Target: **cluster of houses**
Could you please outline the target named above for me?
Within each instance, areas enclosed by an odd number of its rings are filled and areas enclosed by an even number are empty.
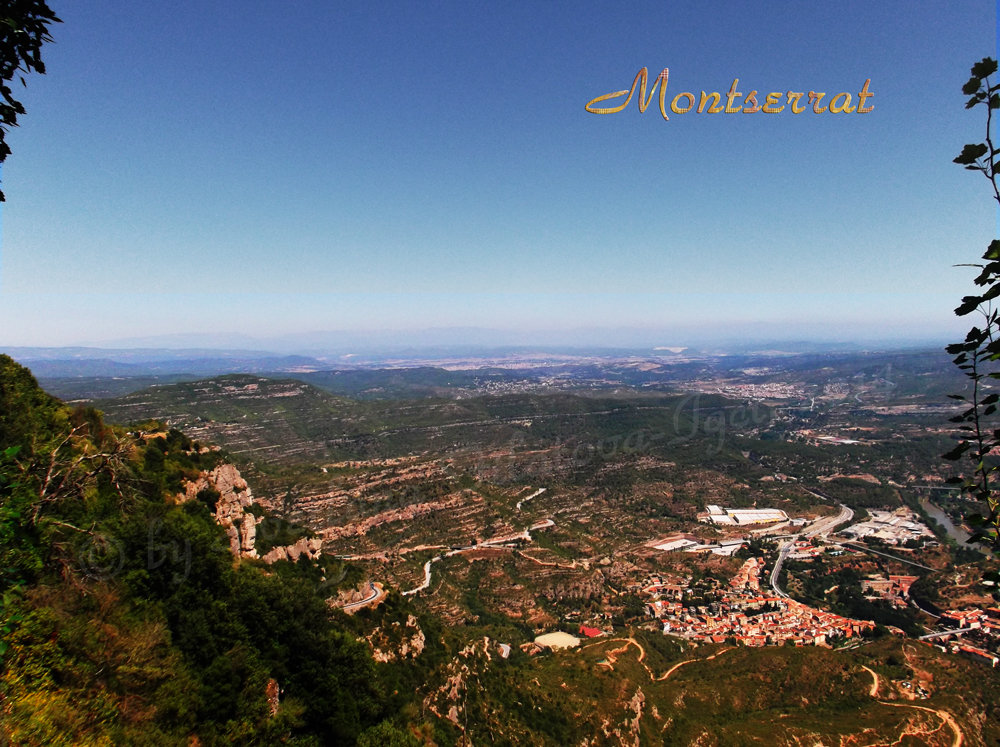
[[[839,552],[836,550],[829,551],[823,545],[814,545],[811,541],[797,540],[793,544],[787,557],[791,560],[808,560],[815,559],[829,552],[832,554]]]
[[[764,564],[759,558],[749,558],[730,582],[727,589],[719,592],[714,601],[707,605],[689,606],[683,602],[684,587],[677,584],[668,584],[657,578],[651,578],[642,590],[652,598],[647,605],[647,612],[662,624],[664,633],[700,642],[724,643],[732,639],[740,644],[750,646],[779,645],[790,642],[796,645],[829,645],[833,640],[857,636],[874,629],[874,622],[849,619],[829,612],[815,609],[794,600],[762,592],[760,586],[760,577]]]
[[[964,644],[954,644],[951,649],[952,653],[957,653],[995,668],[1000,661],[996,655],[984,649]]]
[[[972,607],[964,610],[949,610],[942,613],[938,621],[939,626],[954,629],[972,629],[979,630],[988,635],[996,636],[1000,634],[1000,608],[994,607],[986,609]]]
[[[949,610],[942,613],[937,622],[938,626],[946,629],[950,632],[929,635],[937,642],[951,639],[946,650],[963,655],[994,667],[1000,664],[1000,657],[984,648],[970,645],[965,641],[965,634],[970,633],[983,642],[993,646],[1000,640],[1000,606],[984,609],[973,607],[962,610]]]
[[[690,591],[689,584],[665,579],[658,575],[649,576],[637,589],[648,598],[646,613],[661,623],[663,632],[697,642],[719,643],[732,642],[748,646],[780,645],[790,641],[795,645],[829,645],[835,640],[859,636],[876,627],[872,621],[856,620],[813,608],[794,600],[762,591],[760,582],[765,563],[756,557],[747,560],[724,589],[717,590],[714,600],[710,604],[693,606],[684,602]],[[951,631],[930,636],[944,644],[938,648],[996,667],[1000,662],[1000,657],[985,648],[971,645],[963,637],[968,634],[1000,642],[1000,606],[986,609],[974,608],[947,611],[941,614],[938,625]],[[910,587],[919,577],[904,575],[862,579],[862,588],[866,594],[905,606]],[[800,552],[807,553],[818,549],[801,542]]]

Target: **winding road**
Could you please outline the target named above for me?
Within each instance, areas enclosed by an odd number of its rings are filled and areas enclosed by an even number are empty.
[[[803,534],[806,538],[810,538],[828,534],[834,527],[851,521],[854,516],[854,511],[844,504],[840,504],[841,509],[838,515],[818,520],[808,529]]]
[[[518,540],[533,541],[529,532],[555,526],[555,522],[551,519],[544,519],[533,524],[521,532],[511,535],[498,537],[471,545],[453,549],[442,555],[437,555],[424,563],[424,580],[420,585],[412,589],[400,592],[405,596],[413,595],[428,588],[431,582],[431,568],[432,564],[441,560],[461,553],[490,547],[503,546]]]
[[[844,504],[840,504],[841,510],[836,516],[828,517],[814,522],[812,526],[798,535],[799,538],[811,539],[818,536],[828,534],[834,527],[850,521],[854,515],[854,511]],[[797,538],[792,538],[782,544],[776,561],[770,577],[770,584],[774,592],[780,597],[789,598],[788,594],[779,587],[778,580],[783,565]],[[827,498],[821,494],[806,488],[807,492],[821,498]]]
[[[378,601],[385,596],[385,592],[379,583],[375,582],[369,582],[369,587],[370,595],[359,601],[349,603],[341,606],[341,609],[346,612],[351,612]]]
[[[523,499],[517,502],[516,506],[516,510],[520,511],[523,504],[546,492],[547,488],[540,488],[530,495]]]

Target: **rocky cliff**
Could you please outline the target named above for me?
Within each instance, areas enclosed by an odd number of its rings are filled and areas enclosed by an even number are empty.
[[[214,507],[214,518],[225,530],[229,539],[231,552],[237,557],[258,558],[255,546],[257,526],[267,518],[259,518],[249,510],[254,501],[251,489],[236,467],[231,464],[221,464],[209,472],[202,472],[197,479],[185,483],[183,492],[177,494],[176,499],[181,502],[195,499],[205,491],[215,491],[218,495]],[[302,538],[293,545],[271,549],[262,559],[268,563],[284,560],[297,561],[303,554],[314,560],[319,558],[322,547],[322,539]]]

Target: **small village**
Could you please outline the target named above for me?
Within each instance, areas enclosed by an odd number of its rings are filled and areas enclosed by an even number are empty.
[[[765,560],[751,556],[725,586],[716,584],[710,588],[693,589],[690,579],[673,579],[655,573],[630,589],[646,600],[645,611],[667,635],[677,636],[694,643],[734,643],[746,646],[785,645],[805,646],[810,645],[829,646],[875,632],[876,624],[868,620],[857,620],[812,607],[789,597],[772,582],[771,589],[761,589]],[[981,608],[943,611],[937,619],[936,631],[921,638],[946,652],[963,655],[995,668],[1000,658],[990,650],[1000,645],[1000,607]],[[890,511],[869,510],[869,520],[841,528],[840,533],[860,541],[870,537],[899,548],[917,541],[934,543],[933,533],[907,508]],[[799,527],[803,523],[772,509],[730,509],[710,504],[699,518],[706,523],[734,527],[749,524],[793,525]],[[880,600],[902,610],[913,604],[908,591],[919,576],[877,573],[861,580],[861,592],[869,599]],[[745,536],[708,544],[689,534],[677,534],[649,544],[654,550],[733,555],[746,545]],[[785,554],[789,560],[814,560],[825,553],[838,554],[855,552],[840,545],[824,546],[814,541],[792,540]],[[904,635],[903,631],[889,626],[890,633]]]
[[[729,583],[728,588],[717,591],[715,600],[706,605],[686,606],[682,600],[685,586],[666,582],[657,575],[649,578],[641,591],[651,599],[646,606],[648,614],[662,624],[663,632],[697,642],[718,643],[733,642],[748,646],[781,645],[829,645],[835,640],[856,637],[876,628],[873,622],[849,619],[830,612],[815,609],[789,598],[763,592],[759,583],[764,561],[755,557],[747,560]]]

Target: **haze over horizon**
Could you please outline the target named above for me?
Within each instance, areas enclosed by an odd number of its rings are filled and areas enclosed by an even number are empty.
[[[83,340],[71,345],[10,346],[6,349],[20,361],[105,358],[121,360],[148,357],[161,357],[300,356],[349,363],[354,355],[370,362],[397,357],[432,360],[454,357],[470,359],[528,355],[615,356],[632,357],[637,355],[670,357],[678,352],[717,355],[776,352],[888,351],[910,349],[943,350],[952,340],[933,335],[876,334],[853,338],[830,335],[791,334],[789,330],[770,330],[762,326],[752,330],[720,329],[711,334],[638,328],[515,331],[483,328],[458,327],[411,330],[382,330],[366,331],[338,330],[302,332],[284,336],[266,337],[219,333],[183,333],[105,340]]]
[[[690,344],[697,339],[957,341],[970,326],[951,312],[972,287],[973,270],[953,266],[979,259],[996,224],[985,180],[951,163],[964,144],[982,138],[982,113],[965,111],[961,88],[974,61],[996,53],[996,5],[980,0],[951,3],[849,2],[832,5],[652,3],[626,11],[616,4],[471,7],[464,4],[364,8],[322,3],[232,5],[215,1],[154,6],[107,1],[76,5],[51,2],[61,19],[43,53],[49,74],[31,77],[21,95],[27,111],[9,139],[13,152],[4,169],[3,241],[0,268],[0,346],[103,345],[138,339],[296,340],[325,329],[365,338],[451,339],[459,328],[492,344]],[[654,75],[669,66],[668,100],[682,92],[741,90],[854,92],[870,79],[871,113],[673,114],[664,122],[655,104],[602,116],[584,111],[588,100],[629,86],[643,65]]]

